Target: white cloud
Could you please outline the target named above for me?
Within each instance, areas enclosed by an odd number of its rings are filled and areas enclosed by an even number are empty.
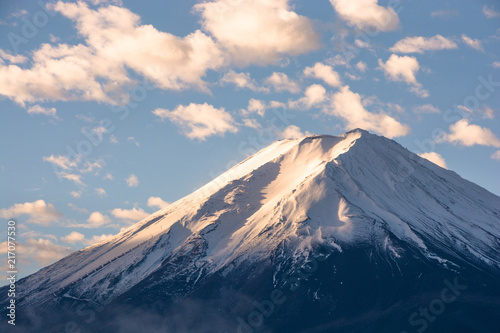
[[[306,67],[303,72],[306,77],[312,77],[323,80],[327,84],[333,87],[339,87],[341,84],[340,78],[337,72],[334,71],[332,67],[319,62],[318,62],[312,67]]]
[[[395,30],[399,25],[399,19],[397,14],[392,7],[385,7],[378,5],[378,0],[330,0],[330,2],[340,17],[350,25],[363,29],[375,27],[377,29],[381,31],[388,31]]]
[[[433,17],[448,18],[461,16],[457,9],[448,9],[446,10],[438,10],[431,12],[430,16]]]
[[[259,100],[252,98],[249,101],[247,109],[241,109],[240,112],[242,116],[246,117],[253,113],[256,113],[262,117],[265,115],[266,110],[271,109],[286,108],[286,104],[276,101],[271,101],[266,104],[266,102],[262,100]],[[243,119],[245,126],[255,128],[261,127],[258,123],[252,119]]]
[[[135,208],[131,209],[121,209],[117,208],[112,210],[111,214],[115,217],[124,220],[128,222],[137,222],[149,216],[151,214],[146,213],[143,209],[139,209]]]
[[[101,188],[95,188],[95,192],[100,196],[102,196],[100,197],[106,196],[106,192],[105,189]]]
[[[204,30],[209,31],[227,51],[232,61],[241,64],[247,64],[251,63],[262,64],[275,62],[284,55],[299,55],[317,49],[320,44],[318,35],[314,30],[312,22],[307,18],[291,11],[288,0],[216,0],[195,5],[194,8],[202,15],[202,23]]]
[[[440,113],[441,111],[436,107],[431,104],[423,104],[425,105],[421,105],[414,108],[413,111],[416,113]]]
[[[493,159],[500,160],[500,150],[497,151],[491,155],[492,160]]]
[[[101,227],[110,222],[110,220],[109,216],[103,214],[97,211],[93,212],[93,214],[92,212],[87,220],[88,224],[78,225],[80,227],[92,228],[96,228]]]
[[[449,134],[445,133],[438,141],[444,141],[462,145],[467,146],[480,145],[496,147],[500,147],[500,141],[491,130],[474,124],[469,124],[469,121],[465,119],[462,119],[451,125],[449,129],[450,133]]]
[[[409,84],[417,85],[415,74],[419,69],[419,63],[415,57],[405,56],[400,56],[392,54],[385,64],[381,59],[378,60],[379,66],[383,69],[385,73],[391,80],[396,81],[403,81]]]
[[[208,137],[214,135],[223,135],[227,132],[236,133],[238,130],[232,117],[223,107],[219,109],[206,103],[200,104],[191,103],[187,106],[179,105],[172,111],[164,109],[157,109],[152,112],[154,114],[162,119],[167,118],[175,124],[181,127],[184,135],[191,139],[197,139],[203,141]]]
[[[492,8],[489,8],[490,7],[486,6],[487,5],[483,6],[483,14],[489,19],[500,17],[500,12],[496,11]]]
[[[242,110],[244,115],[246,115],[249,113],[256,113],[261,116],[263,117],[265,115],[266,107],[267,109],[265,102],[252,98],[249,101],[248,106],[246,110]]]
[[[326,93],[326,89],[321,85],[317,84],[313,84],[307,88],[303,97],[296,101],[289,102],[289,108],[301,108],[309,109],[314,106],[318,106],[327,99]]]
[[[119,143],[118,140],[114,134],[111,134],[109,140],[110,138],[110,142],[114,144],[118,144]]]
[[[273,72],[273,74],[267,78],[266,78],[265,82],[269,85],[273,87],[276,91],[280,92],[287,91],[291,93],[297,93],[300,91],[300,87],[297,82],[296,82],[292,80],[284,73]]]
[[[311,107],[315,105],[317,105],[323,102],[326,98],[326,89],[321,85],[317,84],[313,84],[306,89],[304,99],[305,103],[307,107]]]
[[[462,36],[462,41],[467,45],[479,51],[484,51],[484,49],[480,40],[474,39],[471,38],[464,34]]]
[[[83,243],[88,246],[96,244],[113,236],[115,235],[111,234],[102,234],[100,235],[96,235],[92,236],[92,238],[83,240]]]
[[[91,237],[93,238],[87,239],[86,239],[84,235],[78,232],[74,231],[71,232],[71,233],[66,236],[61,238],[61,241],[65,243],[71,244],[82,243],[88,246],[98,243],[113,236],[113,234],[109,234],[95,235]]]
[[[205,89],[206,84],[202,79],[208,70],[220,68],[224,63],[223,54],[213,39],[198,30],[184,37],[178,37],[171,34],[159,31],[151,25],[140,25],[140,17],[126,8],[111,6],[91,10],[84,1],[74,3],[58,2],[47,6],[73,21],[84,42],[76,45],[64,44],[44,44],[33,52],[31,68],[23,68],[12,64],[8,66],[0,64],[0,93],[21,105],[30,102],[53,100],[68,101],[72,100],[95,101],[116,104],[127,101],[126,88],[133,85],[134,81],[129,74],[130,70],[146,78],[160,88],[177,90],[193,87]]]
[[[387,78],[393,81],[402,81],[412,86],[411,90],[421,97],[428,97],[429,95],[427,91],[422,88],[421,84],[417,82],[415,75],[419,70],[420,66],[416,58],[408,56],[400,56],[392,54],[388,60],[384,63],[380,58],[378,61],[380,67],[384,72]]]
[[[227,72],[224,75],[221,79],[220,82],[224,84],[229,84],[229,83],[233,84],[239,88],[245,88],[257,92],[269,92],[269,89],[265,87],[259,87],[254,79],[251,78],[250,73],[238,73],[231,69]]]
[[[73,251],[68,247],[62,246],[54,243],[48,239],[38,238],[40,239],[29,238],[25,244],[19,244],[19,252],[23,255],[35,260],[41,265],[45,266],[55,262],[71,253]]]
[[[125,179],[128,186],[131,187],[137,187],[139,185],[139,181],[137,176],[134,174],[130,174],[129,177],[128,177]]]
[[[500,68],[500,61],[496,61],[492,63],[492,67],[496,68]]]
[[[110,173],[106,173],[106,174],[103,178],[106,180],[113,180],[114,178],[112,174]]]
[[[306,133],[302,133],[299,127],[294,125],[290,125],[283,130],[283,131],[276,133],[276,136],[280,139],[295,139],[300,138],[311,135],[310,133],[306,131]]]
[[[85,237],[84,235],[78,232],[74,231],[71,232],[71,233],[66,236],[62,237],[61,240],[62,242],[72,244],[78,243],[83,241]]]
[[[439,154],[435,152],[429,152],[425,153],[419,154],[419,156],[426,159],[443,168],[447,168],[446,162],[445,161],[443,157]]]
[[[342,118],[346,123],[345,130],[351,130],[356,128],[360,128],[378,133],[390,138],[403,136],[409,133],[410,129],[408,126],[400,123],[395,119],[388,115],[382,112],[377,114],[371,113],[364,108],[362,99],[360,95],[352,92],[348,86],[344,86],[340,90],[332,96],[331,103],[331,107],[323,109],[325,113]]]
[[[64,215],[57,211],[52,204],[48,204],[43,200],[38,200],[33,202],[27,202],[19,204],[15,204],[8,208],[4,209],[0,209],[0,217],[7,219],[11,218],[15,218],[24,215],[28,215],[29,217],[27,221],[28,222],[45,225],[49,225],[51,223],[56,221]]]
[[[30,114],[41,114],[52,117],[57,118],[56,113],[56,108],[45,108],[39,105],[33,105],[28,108],[27,111]]]
[[[164,208],[170,204],[167,202],[166,202],[159,197],[150,196],[148,199],[147,205],[150,207],[157,207],[160,209]]]
[[[362,61],[359,61],[356,65],[356,67],[359,71],[364,72],[366,71],[367,67],[366,63]]]
[[[425,51],[436,50],[451,49],[455,49],[458,47],[456,43],[440,35],[436,35],[428,38],[419,36],[417,37],[407,37],[399,41],[392,47],[390,49],[391,52],[404,53],[424,53]]]

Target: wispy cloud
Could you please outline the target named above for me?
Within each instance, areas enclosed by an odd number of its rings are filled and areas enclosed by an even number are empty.
[[[474,39],[471,38],[464,34],[462,36],[462,40],[466,45],[479,51],[484,51],[484,49],[480,40]]]
[[[82,176],[77,174],[65,172],[62,172],[58,175],[61,177],[65,179],[69,180],[73,182],[77,185],[82,186],[86,186],[86,184],[84,184],[82,180]]]
[[[7,51],[0,49],[0,64],[4,62],[1,60],[5,60],[13,64],[20,63],[25,63],[28,59],[28,58],[22,55],[14,55]]]
[[[429,51],[449,49],[455,49],[458,47],[456,43],[451,40],[444,37],[440,35],[436,35],[432,37],[423,37],[419,36],[415,37],[407,37],[399,41],[392,47],[390,49],[391,52],[402,53],[424,53],[425,51]]]
[[[137,187],[139,185],[139,181],[137,176],[134,174],[130,174],[125,180],[128,186],[131,187]]]
[[[425,104],[423,105],[417,106],[413,108],[413,111],[416,113],[440,113],[441,111],[436,107],[431,104]]]
[[[52,107],[53,108],[45,108],[39,105],[35,105],[28,107],[27,112],[30,114],[40,114],[48,116],[55,118],[57,118],[56,113],[56,108]]]
[[[127,140],[128,142],[132,142],[135,146],[139,147],[140,145],[140,144],[135,138],[131,136],[132,137],[128,137]]]
[[[498,11],[497,11],[491,7],[489,7],[485,5],[484,7],[483,5],[483,10],[482,10],[484,15],[489,19],[496,18],[500,17],[500,12]]]
[[[365,62],[361,61],[357,62],[359,63],[356,63],[355,67],[361,72],[365,72],[367,69],[367,64]]]
[[[445,9],[443,10],[438,10],[431,12],[430,16],[433,17],[443,18],[447,19],[460,16],[460,14],[458,10],[456,9]]]
[[[244,72],[238,73],[231,69],[231,70],[227,71],[224,75],[220,80],[220,84],[232,84],[241,89],[248,89],[257,92],[269,92],[269,88],[265,87],[260,87],[255,80],[251,78],[250,73]]]
[[[59,167],[65,170],[70,170],[76,167],[77,165],[76,161],[72,160],[70,160],[67,156],[61,155],[49,155],[51,156],[46,156],[42,158],[45,161],[58,166]]]
[[[101,197],[107,196],[105,195],[107,194],[105,189],[101,188],[95,188],[95,192]]]

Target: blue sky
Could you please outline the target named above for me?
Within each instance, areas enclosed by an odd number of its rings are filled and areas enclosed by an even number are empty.
[[[84,2],[1,2],[0,7],[0,81],[1,135],[0,166],[2,187],[0,217],[17,219],[21,276],[29,274],[73,251],[88,246],[183,197],[272,141],[312,134],[340,134],[357,127],[395,139],[401,145],[500,195],[500,120],[500,5],[494,1],[422,1],[332,0],[310,1],[264,0],[168,1],[92,1]]]

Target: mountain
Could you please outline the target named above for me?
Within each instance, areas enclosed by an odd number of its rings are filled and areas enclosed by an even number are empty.
[[[263,149],[196,191],[110,238],[72,254],[18,282],[17,312],[20,323],[29,332],[375,332],[500,332],[500,198],[454,173],[417,156],[391,140],[357,129],[338,137],[325,135],[278,141]]]

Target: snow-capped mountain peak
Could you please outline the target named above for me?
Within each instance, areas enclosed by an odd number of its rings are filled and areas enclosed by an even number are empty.
[[[273,255],[280,249],[287,248],[287,258],[306,258],[317,245],[326,246],[340,253],[347,247],[362,244],[377,246],[396,259],[404,255],[406,251],[396,244],[403,243],[444,267],[457,267],[464,261],[500,270],[500,199],[482,188],[410,152],[391,140],[357,129],[340,136],[311,136],[300,139],[277,141],[237,165],[196,191],[110,238],[73,254],[23,280],[21,296],[26,304],[47,302],[47,295],[51,295],[89,299],[105,305],[123,294],[160,269],[164,280],[174,279],[181,274],[186,278],[186,284],[193,287],[216,272],[228,273],[243,263],[260,261]]]

